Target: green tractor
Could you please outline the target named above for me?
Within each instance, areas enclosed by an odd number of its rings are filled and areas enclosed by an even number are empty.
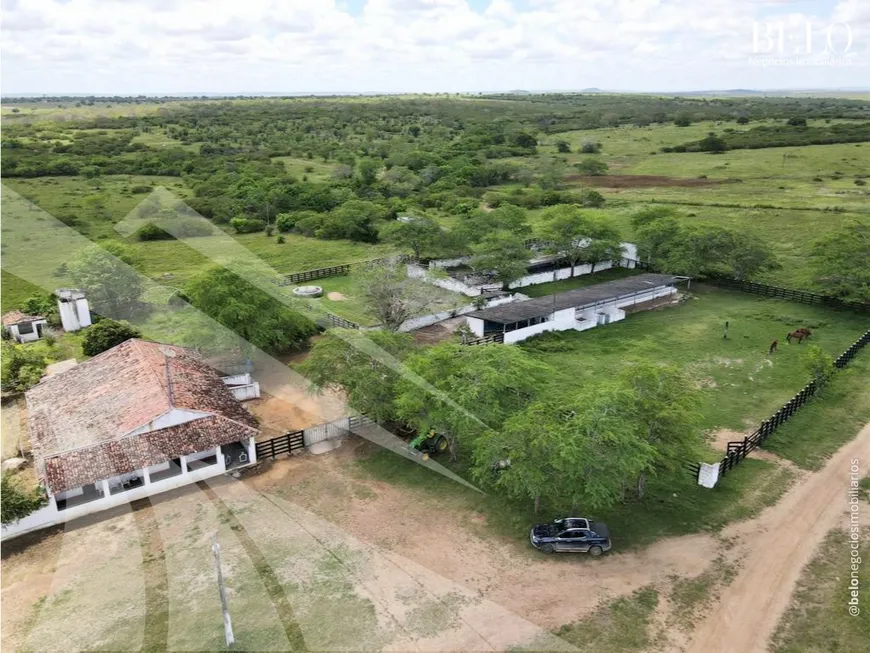
[[[446,436],[432,429],[419,434],[409,442],[409,448],[420,451],[424,454],[424,459],[431,455],[445,453],[449,448],[448,440]]]

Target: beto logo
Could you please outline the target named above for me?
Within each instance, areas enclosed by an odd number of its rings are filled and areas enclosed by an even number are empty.
[[[822,54],[832,54],[843,55],[849,51],[853,42],[853,35],[849,23],[836,22],[825,25],[815,25],[807,19],[801,29],[800,25],[787,25],[782,22],[754,22],[752,38],[754,54],[795,55],[813,55],[814,49]],[[824,44],[824,49],[820,51],[820,42]],[[788,47],[792,50],[787,52]]]

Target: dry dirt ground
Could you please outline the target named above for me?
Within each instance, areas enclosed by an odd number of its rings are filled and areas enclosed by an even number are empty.
[[[832,528],[848,526],[847,512],[850,464],[852,460],[870,461],[870,424],[867,424],[855,439],[840,449],[819,472],[809,474],[792,488],[778,503],[762,512],[758,518],[726,528],[722,536],[743,543],[733,554],[741,561],[741,568],[735,579],[723,590],[719,599],[693,633],[687,650],[691,653],[763,652],[780,618],[787,607],[801,571],[811,559],[818,544]]]
[[[547,557],[525,547],[491,537],[483,515],[464,509],[445,509],[437,498],[415,489],[400,488],[363,475],[355,463],[359,441],[352,438],[334,452],[321,456],[304,455],[263,465],[261,472],[239,481],[224,478],[157,497],[152,505],[75,523],[67,530],[3,547],[2,646],[8,650],[74,650],[90,649],[217,650],[224,645],[210,539],[217,533],[239,650],[469,651],[504,650],[533,644],[535,650],[574,650],[550,631],[587,615],[605,602],[651,585],[663,590],[665,598],[656,617],[672,650],[752,652],[763,648],[817,539],[804,537],[810,526],[823,532],[839,518],[850,457],[870,460],[870,427],[819,472],[803,476],[778,504],[757,518],[728,528],[720,537],[706,534],[665,539],[640,552],[614,553],[598,560],[563,556]],[[721,568],[723,561],[739,570],[730,585],[722,583],[718,605],[714,597],[675,638],[667,591],[677,582],[697,582]]]

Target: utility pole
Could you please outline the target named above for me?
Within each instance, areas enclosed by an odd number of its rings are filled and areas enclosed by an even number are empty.
[[[215,534],[212,539],[212,550],[214,555],[219,593],[221,602],[226,643],[229,648],[234,644],[234,638],[231,621],[228,609],[225,589],[222,574],[220,558],[220,546],[217,541],[217,535]]]

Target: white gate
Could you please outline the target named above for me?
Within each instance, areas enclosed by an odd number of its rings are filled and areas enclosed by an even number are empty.
[[[315,443],[335,438],[341,437],[347,434],[350,428],[350,419],[346,417],[335,421],[310,427],[303,430],[305,447]]]

